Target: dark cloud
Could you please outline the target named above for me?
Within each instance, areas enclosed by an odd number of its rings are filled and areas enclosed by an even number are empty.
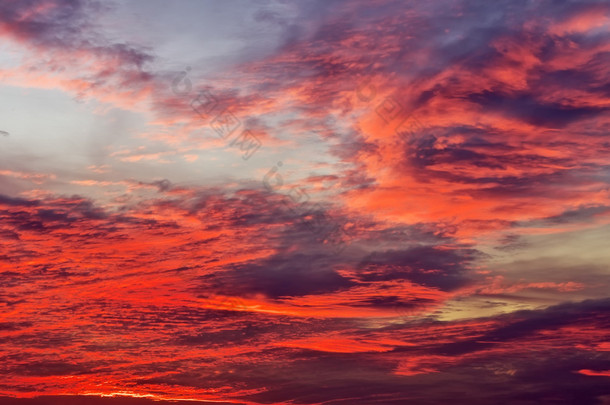
[[[284,298],[294,296],[328,293],[348,288],[355,285],[352,281],[338,274],[334,267],[338,262],[327,255],[319,254],[292,253],[284,252],[256,262],[237,266],[228,273],[222,273],[217,277],[205,279],[206,284],[218,285],[221,291],[227,294],[249,295],[259,293],[263,293],[272,298]]]
[[[73,0],[61,0],[49,3],[36,0],[28,0],[20,2],[3,2],[0,8],[0,20],[9,25],[17,35],[34,41],[38,44],[48,46],[55,46],[73,41],[83,27],[83,21],[87,19],[86,8],[87,4],[95,4],[85,1]],[[39,10],[44,10],[45,3],[49,5],[45,12],[35,12]]]
[[[27,0],[16,2],[10,1],[0,4],[0,19],[9,29],[13,33],[21,39],[25,39],[37,46],[48,48],[63,48],[72,49],[85,48],[103,57],[112,56],[123,62],[131,64],[138,68],[142,68],[143,64],[152,60],[151,56],[130,45],[117,43],[113,44],[106,44],[98,43],[103,39],[93,31],[95,15],[108,10],[108,6],[101,2],[93,0]]]
[[[20,323],[12,322],[1,322],[0,325],[0,330],[5,331],[13,331],[18,330],[24,328],[31,327],[33,323],[29,322],[18,322]]]
[[[20,198],[11,197],[3,195],[0,194],[0,204],[12,206],[21,206],[28,207],[35,206],[39,203],[37,201]]]
[[[591,223],[596,217],[605,215],[606,213],[610,212],[610,206],[600,205],[596,205],[594,206],[583,206],[573,209],[568,210],[558,215],[548,217],[535,221],[531,221],[528,223],[520,223],[515,225],[528,226],[536,226],[547,225],[545,226],[576,223]]]
[[[0,203],[9,207],[8,209],[0,210],[0,217],[4,217],[5,222],[14,226],[16,230],[26,231],[31,230],[42,232],[46,230],[64,228],[72,226],[75,222],[85,220],[101,220],[106,218],[106,214],[101,209],[96,207],[92,201],[83,199],[78,197],[56,200],[47,205],[47,202],[0,196]],[[14,207],[20,207],[24,209],[16,210]],[[27,208],[38,207],[37,209],[29,209]]]
[[[519,119],[530,124],[543,127],[556,128],[562,128],[572,123],[590,118],[594,118],[606,113],[607,108],[599,107],[582,107],[565,105],[557,103],[538,101],[535,95],[526,93],[522,94],[508,94],[500,92],[486,91],[481,93],[469,95],[468,100],[480,105],[484,111],[498,112],[507,116]]]
[[[441,346],[433,352],[445,355],[458,355],[488,349],[494,346],[532,336],[541,331],[550,331],[570,325],[592,325],[603,330],[610,329],[610,298],[600,300],[589,300],[578,303],[566,303],[551,307],[547,309],[538,311],[519,311],[509,316],[505,325],[476,338]]]
[[[444,291],[452,291],[469,283],[468,268],[473,259],[480,254],[474,249],[444,249],[433,246],[422,246],[398,251],[374,252],[362,260],[359,265],[361,280],[370,282],[377,281],[408,280],[418,284],[438,288]]]

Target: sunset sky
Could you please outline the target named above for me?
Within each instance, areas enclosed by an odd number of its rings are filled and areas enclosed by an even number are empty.
[[[610,404],[610,7],[608,0],[199,0],[0,0],[0,405],[138,405],[179,403],[361,405],[510,404]]]

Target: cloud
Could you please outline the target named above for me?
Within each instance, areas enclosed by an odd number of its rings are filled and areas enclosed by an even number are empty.
[[[27,0],[0,4],[0,36],[23,51],[22,65],[0,72],[18,86],[61,89],[130,109],[149,127],[114,151],[100,151],[115,159],[107,165],[84,163],[94,178],[71,178],[72,165],[51,172],[1,169],[1,175],[37,185],[21,193],[7,189],[0,196],[0,302],[1,394],[34,398],[6,399],[6,403],[141,403],[197,399],[214,403],[380,404],[601,403],[608,394],[608,306],[603,245],[608,219],[608,121],[607,6],[604,2],[502,1],[492,3],[440,0],[435,2],[341,1],[288,5],[302,20],[282,17],[271,2],[253,17],[260,25],[279,24],[285,36],[274,52],[226,69],[221,77],[193,77],[190,94],[171,93],[172,73],[153,70],[156,51],[117,38],[96,19],[110,7],[94,1]],[[220,140],[201,136],[225,110],[264,141],[264,151],[246,166],[219,158]],[[208,169],[219,160],[228,174],[198,187],[199,176],[166,157],[185,156]],[[268,164],[279,156],[285,164],[275,183],[243,180],[239,171],[269,180]],[[193,110],[192,100],[206,90],[215,102],[207,115]],[[74,185],[87,194],[73,195]]]
[[[94,15],[110,11],[108,6],[96,1],[82,0],[71,1],[61,0],[34,0],[22,2],[4,2],[0,8],[0,35],[20,45],[24,51],[28,50],[36,54],[36,59],[24,57],[24,64],[16,70],[5,70],[5,75],[12,78],[14,84],[26,86],[58,87],[74,93],[80,97],[92,95],[103,100],[124,105],[133,105],[133,100],[141,100],[144,94],[149,94],[152,76],[144,67],[155,58],[146,50],[132,44],[111,42],[96,30]],[[74,66],[74,61],[78,61],[78,69]],[[114,90],[119,94],[111,94]],[[131,96],[132,100],[126,100]]]
[[[573,107],[556,103],[543,103],[537,102],[532,94],[523,94],[507,95],[499,93],[488,92],[477,94],[473,94],[468,97],[468,100],[481,105],[484,109],[491,111],[499,111],[512,117],[520,119],[532,125],[555,128],[560,128],[572,123],[589,118],[593,118],[606,112],[606,108],[596,107]]]

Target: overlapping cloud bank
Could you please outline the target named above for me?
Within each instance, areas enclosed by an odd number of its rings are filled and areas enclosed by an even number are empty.
[[[155,50],[112,39],[94,16],[112,10],[101,3],[81,1],[5,1],[0,7],[0,33],[10,46],[24,50],[20,64],[2,70],[3,84],[33,88],[51,88],[138,114],[150,121],[149,131],[132,138],[132,147],[105,150],[105,165],[93,165],[77,180],[59,165],[50,174],[2,167],[0,304],[1,394],[19,397],[53,396],[38,401],[70,401],[60,395],[92,395],[110,403],[132,403],[137,398],[206,400],[230,403],[376,404],[603,403],[610,397],[608,254],[605,250],[609,227],[609,95],[610,9],[605,2],[392,2],[340,2],[290,6],[305,22],[289,26],[268,2],[255,14],[258,22],[284,26],[288,39],[269,56],[246,60],[213,80],[194,80],[187,98],[171,89],[172,76],[156,68]],[[207,88],[264,141],[262,150],[246,164],[217,140],[199,135],[203,124],[189,106],[193,94]],[[241,164],[225,182],[195,185],[173,156],[185,155],[188,163],[205,160],[198,150],[212,150]],[[149,169],[164,164],[169,181],[149,178]],[[341,229],[338,239],[317,231],[323,229]],[[204,168],[214,172],[216,162],[210,159]],[[240,169],[255,176],[242,178]]]

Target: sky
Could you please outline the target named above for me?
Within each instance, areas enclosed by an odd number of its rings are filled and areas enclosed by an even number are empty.
[[[180,403],[225,404],[397,405],[402,404],[610,404],[610,44],[610,2],[589,0],[349,0],[178,0],[0,0],[0,403],[11,405],[77,404],[136,405]]]

